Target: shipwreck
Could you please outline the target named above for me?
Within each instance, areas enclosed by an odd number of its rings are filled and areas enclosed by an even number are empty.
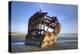
[[[25,38],[25,45],[31,45],[41,47],[41,48],[54,47],[57,40],[57,35],[59,34],[61,25],[60,24],[56,16],[53,16],[51,17],[47,15],[49,13],[45,12],[42,12],[41,10],[39,11],[38,11],[32,15],[29,19],[28,26],[28,33]]]

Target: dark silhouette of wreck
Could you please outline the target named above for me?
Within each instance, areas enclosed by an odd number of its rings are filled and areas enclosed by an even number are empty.
[[[56,22],[58,25],[59,23],[57,19],[58,18],[54,16],[52,17],[51,17],[47,15],[49,13],[45,12],[42,12],[41,10],[37,12],[32,15],[29,20],[28,25],[28,33],[25,38],[25,44],[28,45],[32,45],[41,47],[41,44],[43,40],[44,36],[46,32],[50,32],[48,30],[48,28],[52,28],[54,32]],[[45,30],[45,26],[49,27]]]

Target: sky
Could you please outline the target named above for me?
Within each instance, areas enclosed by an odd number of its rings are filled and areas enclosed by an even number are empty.
[[[51,16],[56,16],[58,19],[61,25],[61,29],[60,33],[77,33],[78,29],[78,16],[77,5],[72,5],[58,4],[43,3],[37,3],[27,2],[23,2],[13,1],[11,7],[12,8],[11,11],[11,29],[12,31],[10,32],[14,32],[27,33],[28,31],[28,21],[29,19],[33,14],[41,9],[43,13],[44,12],[48,12],[48,14],[46,15],[53,17]]]

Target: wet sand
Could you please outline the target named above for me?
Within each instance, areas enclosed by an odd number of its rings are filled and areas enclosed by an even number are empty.
[[[33,46],[21,45],[17,45],[14,47],[12,47],[12,52],[16,53],[17,52],[30,52],[37,51],[41,51],[54,50],[59,50],[72,49],[77,49],[78,47],[77,46],[77,42],[67,42],[69,43],[59,44],[55,44],[57,45],[53,48],[41,48]],[[66,44],[67,44],[67,45],[66,46]]]
[[[12,51],[13,53],[17,53],[17,52],[34,52],[34,51],[65,50],[65,49],[77,49],[78,48],[78,39],[77,36],[72,36],[70,35],[71,37],[59,37],[56,44],[55,47],[52,47],[52,48],[40,48],[40,47],[36,47],[36,46],[29,46],[29,45],[26,45],[24,44],[24,40],[26,40],[24,39],[25,37],[23,39],[20,39],[20,40],[18,39],[17,38],[15,39],[16,40],[16,42],[14,42],[14,44],[12,44]],[[17,42],[17,40],[19,40],[18,42]],[[21,42],[21,40],[23,41]],[[20,41],[21,43],[19,43]],[[16,45],[15,43],[17,43]],[[13,40],[14,41],[14,39]],[[16,40],[17,39],[17,40]],[[18,43],[19,43],[19,44]]]

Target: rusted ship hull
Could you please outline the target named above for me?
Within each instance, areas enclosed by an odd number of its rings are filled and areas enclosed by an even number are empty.
[[[44,48],[51,47],[55,45],[57,38],[57,36],[60,31],[60,24],[58,20],[57,21],[57,17],[51,17],[47,15],[47,11],[46,13],[42,12],[41,13],[41,9],[40,11],[35,13],[36,14],[33,14],[29,20],[28,29],[28,34],[26,35],[25,42],[26,45],[32,45]],[[49,28],[53,30],[51,31],[49,31]],[[45,29],[46,28],[48,29]]]

